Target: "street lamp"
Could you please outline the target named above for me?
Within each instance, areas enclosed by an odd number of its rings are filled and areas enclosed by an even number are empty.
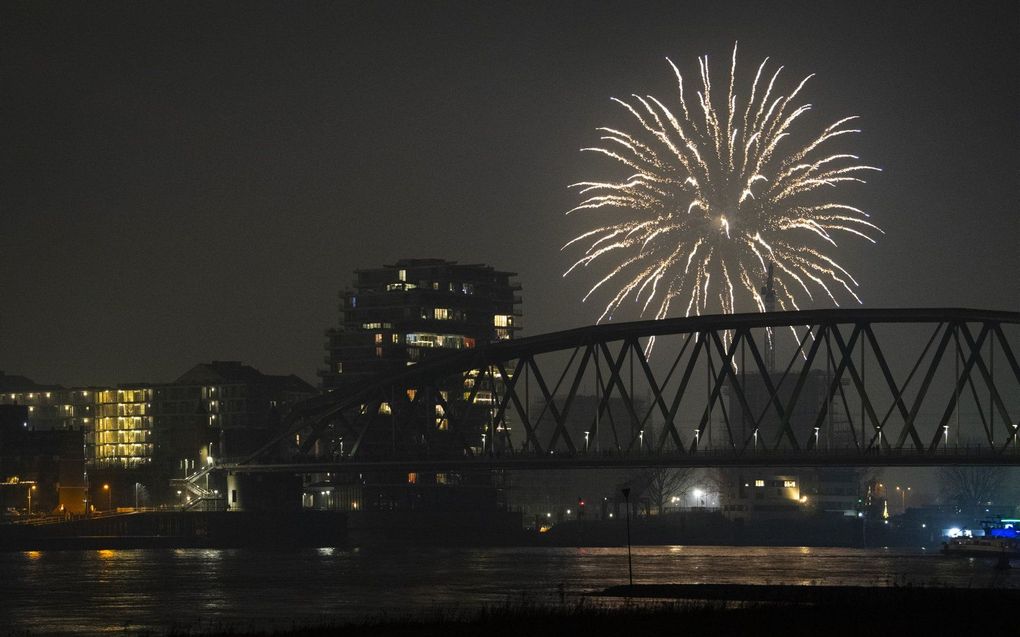
[[[695,447],[697,448],[698,446],[700,434],[700,430],[699,429],[695,429]]]
[[[104,484],[102,488],[107,492],[108,498],[108,511],[112,509],[112,491],[109,484]]]
[[[702,499],[705,493],[703,490],[697,488],[693,490],[693,495],[695,499],[695,505],[697,505],[700,499],[701,506],[704,506],[704,500]]]
[[[814,445],[816,449],[818,448],[820,427],[814,427]]]
[[[28,490],[28,515],[31,516],[32,514],[32,492],[38,487],[34,484],[31,484]]]
[[[183,506],[183,501],[181,497],[182,493],[182,491],[181,490],[177,490],[176,493],[178,496],[179,500],[179,504],[182,508]]]
[[[585,440],[585,452],[587,452],[589,448],[589,436],[590,432],[585,430],[584,434]]]
[[[642,451],[643,449],[643,439],[644,433],[643,429],[639,431],[639,447]]]
[[[633,574],[632,567],[631,546],[630,523],[630,517],[629,496],[631,491],[629,487],[622,489],[622,493],[625,499],[626,511],[627,549],[628,547],[628,567],[629,585],[633,587]]]
[[[906,511],[905,503],[908,491],[910,491],[912,487],[908,487],[901,489],[900,485],[894,488],[901,494],[901,511],[904,512]]]
[[[756,427],[753,432],[754,446],[754,450],[757,451],[758,441],[758,430]]]

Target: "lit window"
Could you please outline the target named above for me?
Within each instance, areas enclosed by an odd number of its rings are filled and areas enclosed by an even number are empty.
[[[755,486],[758,487],[764,487],[765,485],[765,481],[761,479],[757,479],[756,481],[755,479]]]
[[[336,365],[336,371],[339,375],[343,373],[343,363],[341,362],[337,362]]]
[[[382,402],[379,408],[378,413],[384,415],[388,415],[392,414],[392,410],[388,402]]]
[[[463,294],[470,295],[474,293],[474,285],[470,283],[464,283],[462,286],[462,290]]]
[[[377,322],[368,322],[362,324],[362,329],[367,330],[381,329],[382,324]]]
[[[391,335],[391,340],[393,344],[397,344],[400,342],[400,338],[398,334],[395,333]]]
[[[408,474],[407,478],[408,484],[416,484],[417,480],[417,474],[413,472]]]
[[[798,485],[797,484],[795,480],[784,480],[784,487],[787,488],[794,488]]]
[[[448,308],[435,308],[433,313],[435,319],[440,320],[449,320],[453,318],[453,312]]]
[[[437,282],[432,282],[432,289],[437,290],[439,289],[439,283]]]
[[[406,280],[406,275],[407,273],[405,269],[400,269],[402,270],[398,270],[398,277],[399,281],[405,282]]]
[[[374,334],[374,340],[377,345],[382,343],[383,341],[383,334],[379,333]]]
[[[494,315],[493,319],[495,327],[507,327],[512,326],[512,315]]]

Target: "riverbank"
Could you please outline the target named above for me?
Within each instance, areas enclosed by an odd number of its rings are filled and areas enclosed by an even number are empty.
[[[742,635],[796,637],[877,635],[954,634],[980,634],[984,631],[1006,632],[1013,625],[1009,615],[1020,597],[1019,589],[881,588],[860,587],[764,586],[689,586],[668,591],[662,587],[635,586],[610,588],[573,605],[547,606],[523,603],[489,607],[477,612],[437,611],[411,617],[379,617],[356,623],[334,624],[265,631],[252,627],[223,627],[219,631],[179,629],[169,631],[168,635],[273,635],[301,637],[342,634],[349,637],[456,637],[469,635],[558,637],[568,634],[596,637],[605,635],[694,633],[702,637]],[[673,594],[684,594],[685,600],[662,601]],[[639,601],[635,598],[654,598],[659,601]],[[617,597],[625,591],[632,597]]]

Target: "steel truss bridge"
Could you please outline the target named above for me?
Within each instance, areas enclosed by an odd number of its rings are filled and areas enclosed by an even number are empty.
[[[708,316],[593,326],[508,341],[439,356],[348,391],[330,393],[297,404],[285,419],[286,431],[252,457],[222,468],[242,472],[446,471],[463,469],[658,466],[897,466],[967,464],[1020,465],[1020,369],[1014,349],[1020,341],[1020,313],[962,309],[850,309]]]

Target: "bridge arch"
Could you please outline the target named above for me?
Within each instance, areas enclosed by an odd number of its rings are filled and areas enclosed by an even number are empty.
[[[397,374],[298,403],[286,418],[287,431],[237,467],[273,464],[444,466],[478,465],[497,466],[656,464],[942,464],[958,462],[1020,464],[1020,371],[1014,351],[1020,335],[1020,312],[944,309],[852,309],[707,316],[593,326],[496,343],[435,357]],[[647,342],[657,341],[650,357]]]

